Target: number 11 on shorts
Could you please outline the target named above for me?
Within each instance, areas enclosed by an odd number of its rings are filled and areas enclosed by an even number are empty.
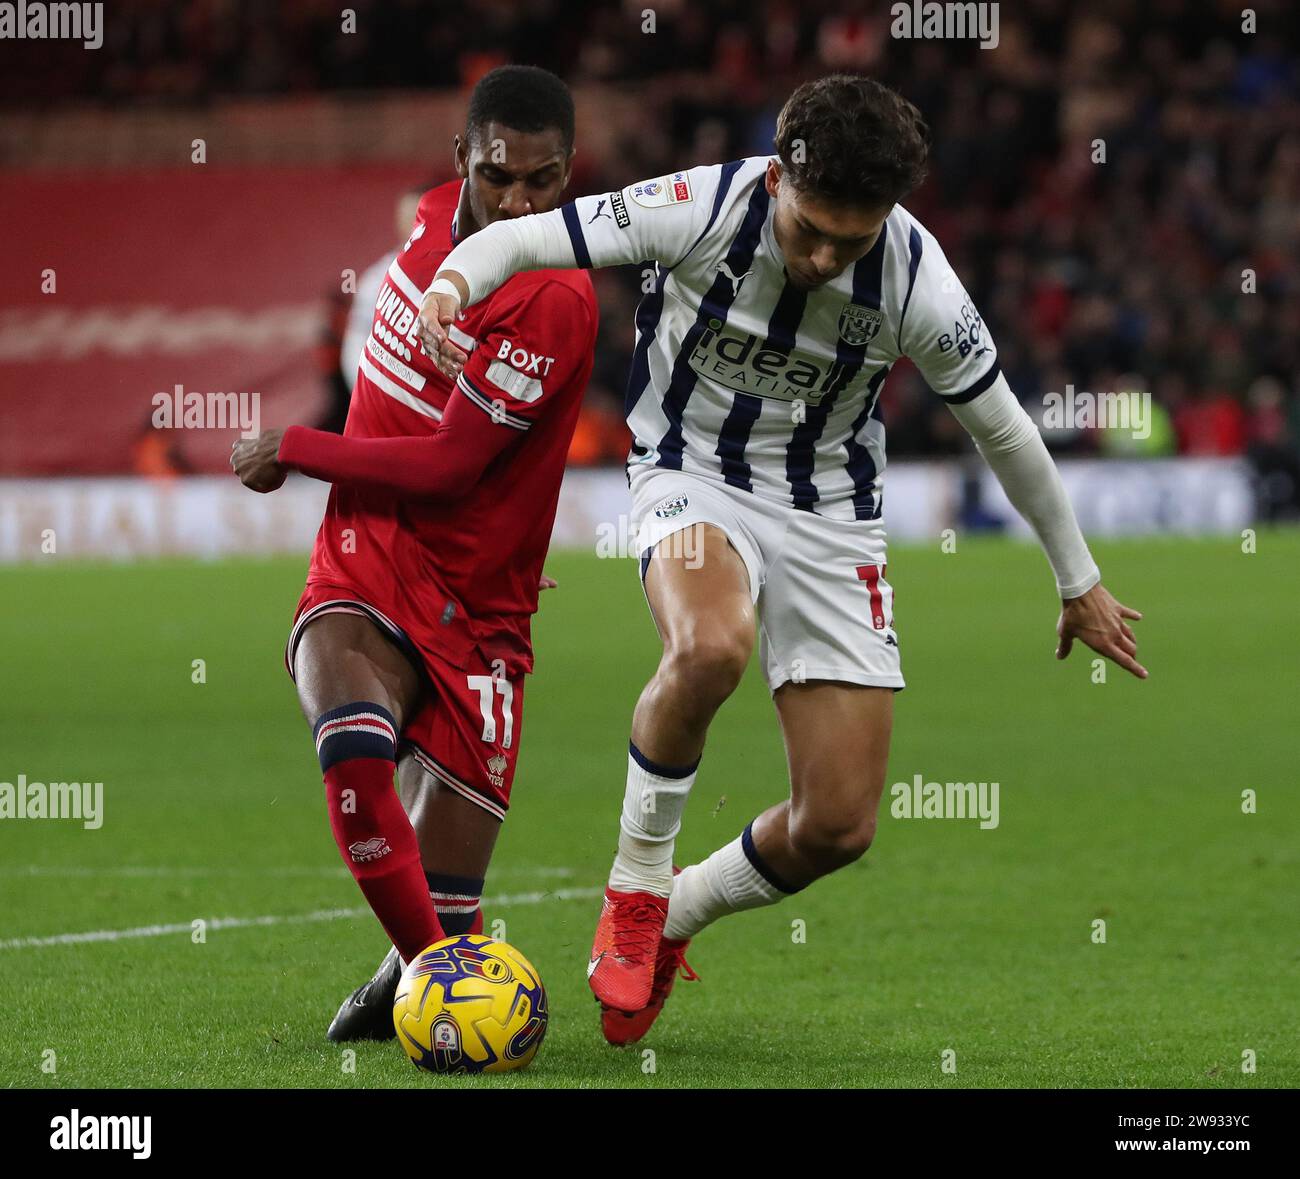
[[[886,626],[883,607],[883,598],[879,586],[882,570],[882,566],[869,564],[856,566],[857,577],[866,583],[868,589],[873,627],[878,630],[884,630]]]
[[[483,720],[482,742],[493,744],[497,742],[497,725],[494,707],[496,694],[501,696],[504,728],[501,744],[504,749],[511,748],[513,733],[513,686],[507,679],[484,675],[468,675],[467,680],[469,688],[478,692],[480,709]]]

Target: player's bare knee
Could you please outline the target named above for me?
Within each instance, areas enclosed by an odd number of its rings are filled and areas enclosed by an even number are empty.
[[[708,631],[700,630],[666,644],[660,672],[681,691],[700,700],[720,703],[731,695],[741,680],[752,650],[752,636],[736,627],[730,631],[722,629]]]
[[[854,862],[864,855],[873,842],[876,826],[875,815],[841,814],[820,813],[809,808],[795,808],[791,815],[789,830],[790,840],[796,851],[810,864],[825,872],[830,872]]]
[[[366,616],[329,612],[311,620],[304,629],[295,654],[295,677],[300,706],[310,725],[324,712],[359,701],[371,701],[387,709],[400,724],[422,691],[419,675],[409,660]]]

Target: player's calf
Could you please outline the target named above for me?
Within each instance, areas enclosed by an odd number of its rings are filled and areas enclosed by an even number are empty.
[[[662,936],[675,941],[687,941],[718,918],[728,914],[771,905],[798,891],[803,885],[782,877],[758,847],[754,837],[755,823],[751,823],[740,836],[716,851],[702,862],[683,869],[674,881]]]
[[[441,940],[442,932],[423,872],[417,838],[394,787],[397,723],[390,711],[372,702],[361,701],[325,711],[315,720],[313,731],[325,784],[331,829],[344,861],[402,958],[409,961],[434,941]]]
[[[663,937],[675,940],[688,940],[721,916],[773,904],[858,859],[870,848],[876,825],[874,806],[837,811],[821,807],[801,807],[787,801],[764,812],[737,838],[700,863],[684,869],[674,880]]]
[[[635,713],[629,751],[618,851],[609,879],[610,889],[625,893],[644,892],[666,897],[671,889],[674,841],[695,779],[708,725],[717,709],[738,685],[748,659],[750,638],[739,633],[702,640],[665,639],[665,651],[657,673],[644,690]]]
[[[671,610],[672,578],[685,576],[675,565],[664,564],[654,582],[646,581],[665,646],[658,670],[640,697],[633,720],[618,851],[608,884],[616,892],[644,892],[667,897],[672,885],[671,869],[674,843],[699,764],[709,723],[740,682],[753,649],[753,620],[747,596],[732,594],[741,604],[722,609]]]

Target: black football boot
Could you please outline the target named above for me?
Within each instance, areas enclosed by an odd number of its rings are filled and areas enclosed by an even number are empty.
[[[328,1040],[335,1042],[346,1042],[362,1040],[388,1040],[396,1037],[393,1019],[393,1004],[403,967],[396,948],[391,948],[372,978],[354,991],[339,1009],[327,1031]]]

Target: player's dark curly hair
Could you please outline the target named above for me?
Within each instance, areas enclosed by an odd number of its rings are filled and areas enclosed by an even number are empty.
[[[573,99],[565,83],[551,72],[534,66],[507,65],[495,68],[482,77],[472,91],[467,114],[467,132],[469,140],[477,142],[488,122],[496,122],[517,131],[536,132],[554,128],[561,132],[566,150],[571,150],[574,142],[575,118]]]
[[[930,139],[928,128],[916,107],[890,88],[871,79],[849,75],[832,75],[804,83],[789,98],[779,115],[775,145],[785,173],[798,189],[832,201],[877,208],[890,206],[906,197],[925,178]]]

